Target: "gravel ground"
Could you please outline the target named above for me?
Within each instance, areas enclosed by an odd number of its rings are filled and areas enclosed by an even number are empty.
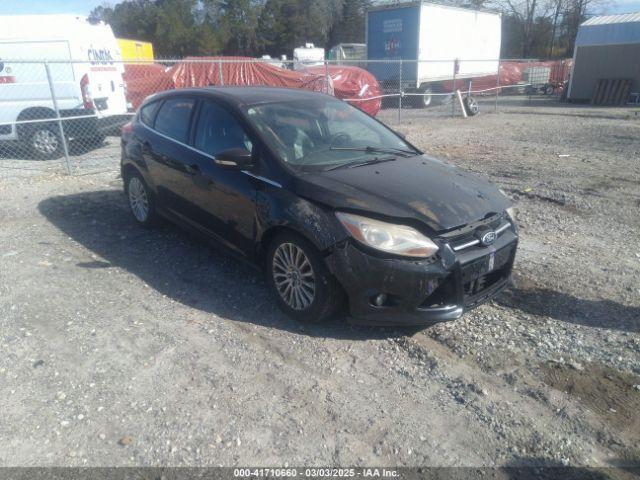
[[[117,138],[90,154],[88,175],[64,177],[59,164],[0,158],[0,466],[294,465],[489,466],[551,465],[610,466],[640,465],[640,223],[640,116],[632,109],[607,109],[513,101],[498,112],[466,120],[407,109],[400,129],[416,145],[459,166],[489,176],[517,202],[521,237],[513,288],[457,321],[420,330],[351,327],[341,318],[319,326],[302,326],[279,313],[260,274],[169,225],[153,232],[140,229],[130,220],[117,171]],[[394,124],[398,113],[383,110],[380,117]]]

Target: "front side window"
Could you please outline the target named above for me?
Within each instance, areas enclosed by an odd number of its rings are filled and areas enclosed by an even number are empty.
[[[310,169],[322,169],[357,161],[369,159],[383,151],[409,156],[420,154],[401,138],[358,109],[338,100],[320,97],[315,99],[296,100],[287,102],[278,102],[248,107],[247,116],[283,161],[295,167]]]
[[[234,148],[242,148],[252,152],[252,144],[238,120],[228,111],[216,103],[207,101],[202,104],[200,111],[195,133],[194,147],[201,151],[211,155],[215,155],[226,150]]]
[[[154,127],[156,131],[180,142],[187,143],[189,128],[189,123],[195,100],[182,98],[175,98],[164,101],[157,114]]]

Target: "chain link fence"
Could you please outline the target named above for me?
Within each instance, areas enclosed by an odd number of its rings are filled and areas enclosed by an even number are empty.
[[[538,98],[558,99],[563,95],[571,66],[571,60],[466,60],[452,59],[428,62],[403,60],[383,61],[323,61],[312,64],[256,59],[230,59],[222,57],[144,62],[103,62],[43,60],[0,60],[0,168],[60,172],[75,175],[118,169],[120,157],[120,131],[146,97],[154,93],[176,88],[219,86],[278,86],[314,90],[341,98],[391,126],[433,117],[471,116],[499,112],[502,105]]]

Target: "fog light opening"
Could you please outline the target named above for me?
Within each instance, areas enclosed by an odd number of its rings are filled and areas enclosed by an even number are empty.
[[[439,286],[439,282],[438,279],[428,280],[426,287],[426,291],[427,295],[431,295],[437,288]]]
[[[388,298],[387,294],[383,293],[379,293],[381,294],[374,295],[371,300],[374,306],[380,307],[384,306],[387,302]]]

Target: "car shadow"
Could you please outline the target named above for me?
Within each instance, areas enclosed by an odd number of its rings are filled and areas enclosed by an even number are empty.
[[[355,340],[382,339],[415,334],[423,328],[379,328],[350,325],[342,315],[319,324],[302,324],[289,318],[279,310],[259,270],[227,255],[201,239],[170,224],[151,230],[143,229],[135,223],[129,212],[125,197],[121,191],[105,190],[47,198],[38,205],[39,210],[49,221],[72,239],[88,249],[100,259],[76,263],[77,268],[104,269],[118,267],[134,274],[150,287],[181,304],[236,321],[251,323],[310,336]]]
[[[607,299],[597,300],[583,299],[561,292],[545,288],[534,287],[530,288],[520,288],[516,286],[504,292],[495,299],[500,304],[533,315],[547,316],[560,321],[599,328],[632,332],[640,332],[640,307],[628,306]]]
[[[582,480],[609,480],[613,478],[634,478],[640,471],[636,463],[625,463],[619,464],[615,462],[605,466],[565,466],[561,462],[550,458],[517,456],[504,466],[498,468],[497,474],[492,478],[501,478],[505,480],[539,480],[543,479]],[[631,473],[629,477],[625,473]]]

